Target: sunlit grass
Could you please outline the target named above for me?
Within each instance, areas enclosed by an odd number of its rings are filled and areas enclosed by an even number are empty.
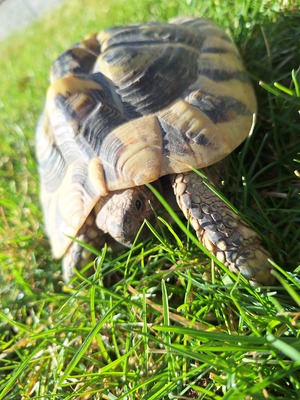
[[[300,243],[299,216],[299,159],[300,149],[299,98],[300,18],[297,2],[268,1],[208,2],[169,0],[166,5],[156,1],[134,1],[109,0],[100,6],[97,0],[85,1],[73,0],[35,24],[0,44],[1,61],[0,70],[0,289],[0,399],[140,399],[276,399],[281,398],[298,399],[300,391],[299,305],[300,301],[299,265]],[[60,262],[53,262],[44,232],[38,197],[38,184],[34,145],[34,129],[43,105],[51,63],[60,52],[89,33],[112,25],[153,20],[164,20],[183,14],[211,17],[229,31],[239,47],[257,93],[259,108],[257,124],[253,134],[230,158],[229,165],[224,174],[224,194],[261,234],[265,245],[272,254],[278,281],[278,287],[264,289],[251,287],[243,278],[232,274],[202,251],[186,221],[172,226],[162,218],[157,229],[148,224],[152,238],[150,242],[137,244],[133,249],[112,253],[106,247],[95,254],[98,258],[90,265],[95,274],[88,278],[79,270],[72,286],[62,284]]]

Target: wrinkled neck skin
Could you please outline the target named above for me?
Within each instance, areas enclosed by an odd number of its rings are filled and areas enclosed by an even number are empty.
[[[95,207],[96,217],[96,224],[99,229],[108,234],[118,242],[128,247],[132,246],[137,234],[145,219],[154,225],[155,221],[155,214],[159,214],[162,207],[160,203],[152,192],[145,186],[139,186],[133,188],[117,191],[102,199]],[[147,231],[144,227],[140,239],[145,238]],[[159,181],[153,185],[160,190],[160,185]]]

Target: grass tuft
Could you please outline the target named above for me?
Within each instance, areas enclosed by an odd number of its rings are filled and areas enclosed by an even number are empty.
[[[0,399],[198,399],[298,399],[300,391],[300,370],[299,321],[300,291],[299,168],[300,156],[299,100],[300,18],[298,1],[262,1],[208,2],[170,0],[166,3],[156,0],[133,1],[109,0],[100,6],[97,0],[84,1],[73,0],[0,44],[1,63],[0,70],[0,129],[1,133],[0,180]],[[87,278],[82,271],[77,271],[73,285],[66,286],[62,281],[60,262],[53,262],[44,232],[38,197],[39,192],[34,145],[34,130],[43,105],[51,62],[64,50],[87,34],[113,25],[147,21],[164,21],[179,15],[205,16],[213,19],[227,30],[238,45],[256,91],[259,109],[256,127],[245,143],[231,155],[223,180],[223,193],[260,233],[274,260],[273,264],[278,285],[270,288],[251,287],[243,278],[234,276],[204,250],[186,225],[174,213],[175,226],[161,218],[158,231],[147,222],[144,228],[151,231],[152,239],[146,243],[136,243],[132,249],[113,254],[107,247],[95,253],[94,274]]]

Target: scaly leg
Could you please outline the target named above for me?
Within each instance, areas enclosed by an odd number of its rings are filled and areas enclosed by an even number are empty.
[[[271,266],[267,260],[271,255],[264,249],[257,233],[252,229],[212,191],[205,184],[203,179],[193,171],[189,172],[172,175],[172,182],[174,191],[179,206],[193,227],[200,242],[223,263],[232,271],[236,273],[240,273],[253,284],[259,284],[266,285],[274,283],[274,279],[271,273]],[[211,168],[205,170],[212,178],[214,175]]]

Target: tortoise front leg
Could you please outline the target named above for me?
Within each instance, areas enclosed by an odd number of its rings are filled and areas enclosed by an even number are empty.
[[[270,255],[264,248],[257,233],[252,229],[208,187],[204,183],[205,180],[192,171],[190,172],[171,175],[174,192],[179,206],[182,210],[187,219],[189,219],[196,232],[197,237],[202,244],[233,272],[240,273],[253,284],[260,284],[264,285],[273,283],[274,279],[271,273],[271,267],[268,261]],[[213,176],[212,168],[206,168],[207,172]]]
[[[95,259],[95,255],[90,251],[77,242],[73,241],[62,261],[63,279],[67,284],[74,275],[74,268],[80,270],[86,266]],[[77,236],[77,239],[89,245],[98,250],[102,249],[105,243],[106,235],[97,226],[95,222],[95,214],[94,210],[93,210],[80,230]]]

